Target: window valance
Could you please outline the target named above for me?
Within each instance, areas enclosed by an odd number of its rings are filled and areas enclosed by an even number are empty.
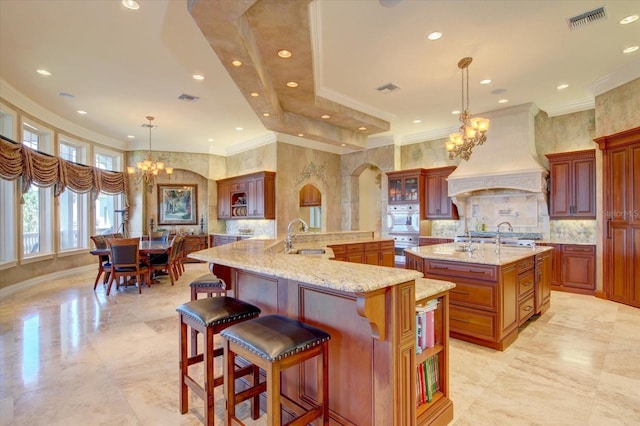
[[[54,194],[56,198],[68,188],[77,193],[93,192],[95,197],[100,193],[113,195],[127,192],[128,175],[124,172],[116,172],[103,170],[99,168],[75,163],[37,151],[0,135],[0,177],[7,180],[15,180],[20,178],[21,190],[21,195],[26,193],[32,184],[41,187],[47,187],[54,186]]]

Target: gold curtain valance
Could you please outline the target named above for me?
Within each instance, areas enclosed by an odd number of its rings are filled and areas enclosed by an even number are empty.
[[[77,193],[93,192],[97,196],[100,192],[112,195],[123,193],[127,193],[128,178],[126,173],[108,171],[67,161],[58,157],[51,156],[32,149],[24,145],[0,136],[0,177],[7,180],[13,180],[21,178],[21,193],[25,194],[32,184],[42,187],[49,187],[54,185],[54,194],[57,198],[67,188]]]

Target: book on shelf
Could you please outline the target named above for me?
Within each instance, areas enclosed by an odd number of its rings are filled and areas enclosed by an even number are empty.
[[[423,306],[416,306],[416,353],[421,353],[424,349],[432,347],[435,345],[435,310],[438,305],[438,299],[431,299]]]
[[[419,364],[417,368],[416,377],[416,384],[418,388],[416,391],[416,400],[418,405],[432,401],[434,396],[440,389],[439,360],[438,354],[435,354]]]

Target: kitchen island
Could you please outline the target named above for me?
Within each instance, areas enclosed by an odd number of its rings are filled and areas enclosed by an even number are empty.
[[[473,245],[472,251],[462,250],[467,246],[456,243],[448,243],[406,249],[406,268],[421,271],[425,277],[450,281],[456,283],[456,288],[450,291],[450,336],[502,351],[517,339],[519,327],[523,325],[535,314],[541,315],[550,307],[550,286],[552,271],[552,247],[513,247],[501,246],[498,253],[495,244],[488,243]]]
[[[333,254],[329,246],[345,242],[374,241],[373,234],[346,233],[296,235],[295,248],[324,249],[325,253],[312,255],[284,254],[284,242],[272,240],[245,240],[193,253],[191,257],[214,263],[213,272],[224,278],[233,296],[261,307],[263,315],[276,313],[295,318],[325,330],[331,334],[329,354],[329,405],[332,424],[361,425],[447,424],[454,416],[448,388],[448,292],[454,285],[445,281],[421,279],[422,274],[416,271],[332,260]],[[440,356],[442,378],[438,395],[429,403],[416,408],[416,280],[420,280],[418,287],[418,300],[423,302],[436,297],[438,301],[437,345],[432,351]],[[297,407],[306,407],[316,400],[315,363],[305,363],[304,367],[291,369],[283,373],[282,389],[286,403],[282,421],[291,418]]]

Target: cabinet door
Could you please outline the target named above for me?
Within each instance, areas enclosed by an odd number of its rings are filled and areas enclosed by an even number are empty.
[[[440,181],[439,176],[431,175],[426,176],[426,218],[436,218],[440,216],[441,206],[440,208],[441,200],[441,196]]]
[[[536,314],[540,314],[548,309],[550,304],[550,297],[552,276],[553,260],[553,252],[547,252],[536,255],[536,265],[535,269],[536,273],[535,290],[535,310]]]
[[[576,217],[589,218],[595,219],[596,214],[595,199],[595,159],[582,159],[573,161],[573,190],[574,188],[573,200],[572,215]]]
[[[221,219],[229,218],[231,215],[230,202],[231,204],[230,195],[230,184],[218,184],[218,193],[217,197],[218,207],[218,218]]]
[[[264,178],[259,178],[247,181],[248,191],[248,210],[247,215],[250,217],[264,217]]]
[[[562,286],[586,290],[595,290],[595,282],[594,265],[595,261],[592,248],[588,247],[575,246],[565,245],[562,263]]]
[[[425,217],[428,219],[458,219],[458,214],[457,209],[448,195],[448,185],[447,178],[455,169],[455,167],[446,167],[446,168],[426,170],[425,195],[426,204],[425,209]]]
[[[550,194],[551,198],[550,203],[550,217],[567,217],[571,214],[570,210],[571,204],[570,194],[571,176],[571,165],[570,161],[564,161],[556,163],[555,162],[550,164]]]

